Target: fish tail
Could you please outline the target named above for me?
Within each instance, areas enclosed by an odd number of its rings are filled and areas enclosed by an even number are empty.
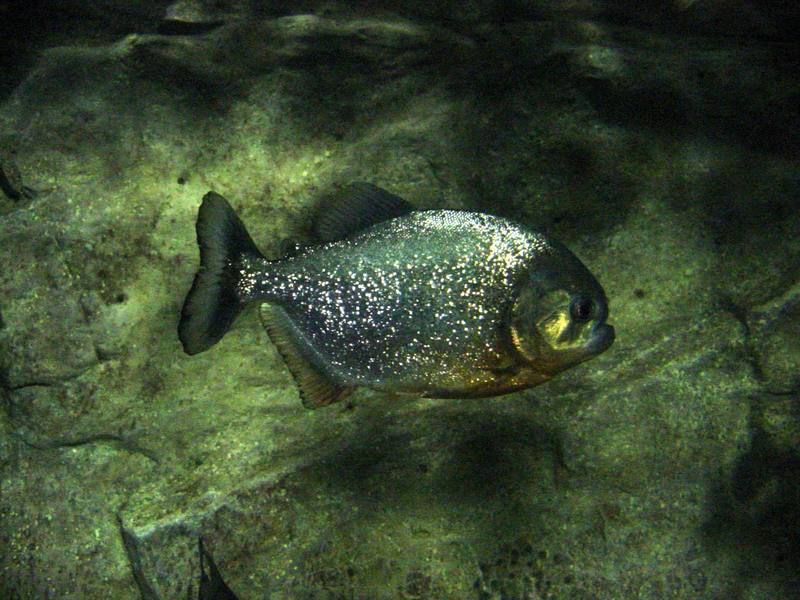
[[[213,192],[208,192],[204,197],[198,213],[196,226],[197,240],[200,251],[200,265],[183,306],[178,332],[184,351],[191,355],[207,350],[223,337],[246,304],[247,299],[240,296],[238,289],[245,258],[264,259],[240,219],[225,198]]]

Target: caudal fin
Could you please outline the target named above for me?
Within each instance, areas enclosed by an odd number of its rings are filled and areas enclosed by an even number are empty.
[[[246,256],[262,257],[243,224],[230,205],[221,195],[209,191],[204,197],[199,211],[196,225],[197,239],[200,251],[200,266],[183,306],[178,332],[184,351],[191,355],[204,351],[219,341],[228,330],[244,306],[237,292],[237,285],[241,276],[242,258]]]

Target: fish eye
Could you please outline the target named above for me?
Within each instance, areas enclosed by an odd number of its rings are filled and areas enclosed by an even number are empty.
[[[592,316],[594,312],[594,303],[590,298],[584,297],[577,297],[571,302],[570,309],[570,314],[573,320],[577,322],[583,322],[589,320]]]

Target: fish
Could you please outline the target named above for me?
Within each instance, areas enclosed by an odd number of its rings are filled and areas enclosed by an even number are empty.
[[[10,200],[33,199],[37,197],[38,193],[37,191],[23,184],[21,173],[14,158],[14,153],[6,150],[0,146],[0,189]]]
[[[200,579],[197,600],[238,600],[238,598],[223,580],[211,554],[205,549],[202,538],[198,538],[198,551],[200,567]],[[206,572],[205,563],[208,563],[208,573]],[[191,599],[191,590],[189,596]]]
[[[177,332],[185,353],[194,356],[219,342],[245,307],[257,303],[262,324],[293,376],[305,407],[317,408],[341,401],[359,387],[395,394],[432,398],[476,398],[497,396],[536,386],[610,348],[616,335],[607,320],[609,311],[605,291],[585,265],[562,243],[504,217],[478,212],[439,209],[419,210],[400,197],[370,183],[356,181],[323,203],[312,226],[317,243],[297,247],[285,257],[269,260],[259,250],[226,198],[212,191],[204,195],[195,225],[201,262],[182,309]]]

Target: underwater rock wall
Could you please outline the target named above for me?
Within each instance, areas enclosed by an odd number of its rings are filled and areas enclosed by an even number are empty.
[[[790,39],[799,18],[780,3],[638,3],[601,2],[352,4],[228,2],[66,3],[33,3],[43,17],[70,19],[69,32],[45,18],[35,20],[30,53],[15,45],[19,69],[7,71],[0,113],[1,165],[35,194],[0,195],[0,594],[15,599],[185,598],[199,587],[197,538],[203,536],[229,586],[243,599],[794,598],[800,593],[800,430],[799,419],[800,295],[800,81],[797,49]],[[318,199],[353,179],[373,181],[423,208],[463,208],[505,215],[560,238],[592,269],[607,290],[618,341],[607,353],[534,390],[490,400],[412,400],[361,390],[348,403],[306,411],[280,358],[250,310],[215,349],[194,357],[184,356],[175,333],[180,307],[198,263],[193,221],[202,195],[212,188],[230,199],[265,254],[276,256],[283,239],[302,239]]]

